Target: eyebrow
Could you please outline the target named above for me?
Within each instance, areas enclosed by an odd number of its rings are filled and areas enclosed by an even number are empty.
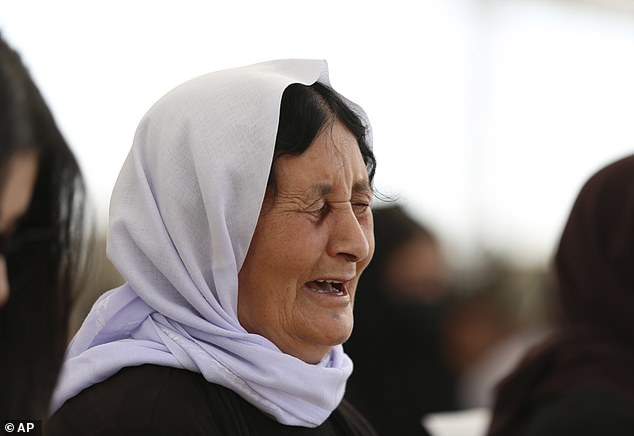
[[[334,191],[334,187],[329,184],[318,184],[310,188],[308,192],[308,198],[322,198],[326,196]],[[372,195],[373,190],[370,184],[367,180],[361,180],[354,183],[352,187],[352,194],[359,194],[357,193]]]
[[[360,193],[367,194],[371,195],[373,193],[373,189],[370,183],[366,180],[361,180],[354,183],[352,188],[352,192],[355,193]]]

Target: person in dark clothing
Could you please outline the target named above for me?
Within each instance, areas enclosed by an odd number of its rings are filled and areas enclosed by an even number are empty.
[[[342,398],[353,365],[341,346],[352,330],[352,309],[358,278],[372,257],[374,246],[371,201],[375,161],[370,143],[369,124],[362,110],[329,87],[325,61],[280,60],[208,74],[182,84],[158,101],[140,122],[131,151],[121,171],[111,199],[107,254],[127,283],[100,297],[72,342],[53,403],[54,413],[46,425],[47,434],[120,434],[142,432],[163,434],[240,435],[290,434],[313,435],[373,435],[373,430]]]
[[[409,435],[426,434],[421,422],[423,416],[429,413],[456,409],[456,381],[443,356],[442,345],[442,326],[448,303],[449,280],[447,267],[439,242],[430,231],[407,214],[400,205],[391,205],[374,209],[376,251],[373,259],[361,278],[359,284],[360,293],[355,304],[355,329],[344,347],[355,363],[355,370],[348,383],[346,398],[361,411],[381,434]]]
[[[74,287],[82,269],[82,254],[85,190],[79,165],[57,126],[51,113],[18,53],[0,36],[0,354],[0,423],[16,419],[40,420],[46,417],[52,392],[56,382],[68,336],[68,322]]]
[[[634,434],[634,321],[634,163],[634,156],[628,156],[606,166],[591,177],[582,188],[574,204],[561,238],[554,262],[559,300],[560,324],[552,336],[528,352],[522,362],[497,388],[492,420],[488,434],[492,436],[542,436],[591,435],[614,436]]]

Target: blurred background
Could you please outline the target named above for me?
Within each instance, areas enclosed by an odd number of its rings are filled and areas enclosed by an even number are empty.
[[[297,57],[328,59],[334,86],[367,109],[373,124],[378,163],[377,186],[382,193],[395,195],[439,233],[451,252],[452,263],[459,269],[479,260],[483,252],[499,254],[515,263],[543,266],[548,260],[574,196],[584,178],[601,165],[632,150],[634,123],[634,3],[627,0],[439,0],[376,2],[324,0],[320,2],[276,1],[169,1],[143,0],[111,2],[0,0],[0,29],[8,40],[20,50],[84,167],[102,223],[105,219],[110,192],[142,115],[165,92],[189,78],[214,70],[276,58]]]
[[[540,326],[550,318],[548,265],[571,204],[583,181],[599,167],[634,150],[634,2],[627,0],[435,0],[377,2],[323,0],[317,3],[293,0],[249,1],[143,0],[111,2],[0,0],[0,29],[7,40],[20,51],[83,167],[93,198],[100,234],[104,233],[110,192],[131,144],[136,125],[148,108],[168,90],[188,79],[210,71],[278,58],[323,58],[329,61],[333,86],[366,109],[373,124],[375,150],[378,162],[376,187],[432,229],[441,242],[460,302],[451,326],[467,325],[467,339],[454,327],[453,363],[464,375],[483,359],[485,349],[532,323]],[[106,262],[91,284],[98,292],[121,280]],[[464,405],[484,404],[473,391]],[[104,257],[101,245],[95,258]],[[475,331],[484,331],[478,343]],[[487,326],[473,327],[478,320]]]

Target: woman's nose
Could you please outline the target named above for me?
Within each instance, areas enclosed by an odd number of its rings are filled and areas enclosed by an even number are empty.
[[[337,213],[338,218],[335,222],[332,231],[329,247],[330,255],[333,256],[342,255],[352,262],[358,262],[367,258],[370,254],[370,242],[365,231],[351,207],[346,210],[342,210]]]
[[[9,283],[7,271],[6,262],[4,256],[0,255],[0,308],[8,301],[9,293]]]

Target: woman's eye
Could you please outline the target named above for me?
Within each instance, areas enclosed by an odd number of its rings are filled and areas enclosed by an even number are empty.
[[[316,205],[315,210],[314,208],[311,214],[320,219],[326,216],[330,210],[330,206],[328,203],[324,203],[321,205]]]
[[[325,216],[330,210],[330,205],[327,203],[326,203],[319,209],[318,214],[321,216]]]
[[[365,212],[369,209],[370,205],[369,203],[363,202],[354,202],[356,203],[352,203],[353,211],[354,209],[355,214],[361,214]]]

